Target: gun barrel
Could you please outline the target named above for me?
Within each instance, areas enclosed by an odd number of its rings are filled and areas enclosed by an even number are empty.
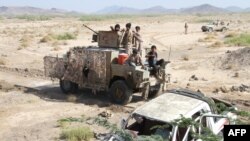
[[[84,24],[82,25],[96,34],[98,34],[98,32],[97,32],[91,28]]]

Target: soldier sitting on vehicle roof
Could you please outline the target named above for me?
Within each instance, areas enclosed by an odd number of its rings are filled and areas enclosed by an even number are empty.
[[[129,65],[134,66],[143,66],[142,60],[140,55],[138,54],[138,50],[137,49],[133,49],[133,52],[129,57],[127,61]]]
[[[146,56],[147,59],[148,57],[148,63],[150,68],[152,68],[152,70],[150,72],[151,75],[156,75],[158,68],[161,67],[165,68],[166,64],[170,62],[168,61],[166,61],[163,59],[158,60],[157,57],[158,59],[157,49],[155,45],[154,44],[151,48],[151,50]]]

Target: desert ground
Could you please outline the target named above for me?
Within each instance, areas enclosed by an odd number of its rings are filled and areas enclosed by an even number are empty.
[[[171,76],[171,83],[168,88],[188,88],[196,91],[199,90],[209,96],[213,96],[233,103],[242,110],[250,111],[250,92],[248,87],[242,91],[232,89],[231,87],[250,86],[250,63],[249,53],[245,52],[237,56],[242,59],[232,58],[238,55],[228,55],[235,53],[234,51],[245,48],[246,46],[229,45],[224,42],[227,36],[240,34],[250,32],[250,16],[247,14],[235,14],[231,15],[210,15],[206,16],[194,15],[189,16],[185,15],[176,15],[137,17],[96,21],[80,21],[79,18],[56,18],[46,21],[28,21],[24,19],[10,19],[4,18],[0,20],[0,130],[0,141],[31,141],[60,140],[60,134],[62,129],[58,126],[58,120],[70,117],[80,117],[83,115],[87,117],[94,117],[104,111],[108,111],[113,114],[108,120],[119,125],[121,118],[126,118],[130,112],[146,101],[133,100],[132,103],[124,107],[112,104],[104,93],[100,93],[93,95],[89,90],[82,90],[75,95],[66,96],[60,90],[57,80],[44,77],[43,57],[47,55],[58,56],[62,56],[70,48],[76,46],[82,46],[95,45],[95,43],[91,43],[92,32],[82,26],[83,23],[91,27],[96,30],[110,30],[110,26],[118,23],[123,26],[126,22],[131,22],[134,28],[137,25],[141,26],[144,47],[149,47],[153,44],[157,46],[160,58],[168,59],[172,62],[167,68]],[[205,33],[201,31],[201,26],[205,24],[207,19],[212,20],[221,19],[227,21],[231,21],[230,30],[223,32]],[[51,35],[59,35],[69,33],[74,35],[75,39],[56,40],[49,37]],[[87,125],[96,133],[105,131],[106,130],[93,126]],[[187,35],[184,34],[184,23],[187,21],[189,26]],[[228,56],[234,61],[226,61]],[[170,47],[171,52],[169,57]]]

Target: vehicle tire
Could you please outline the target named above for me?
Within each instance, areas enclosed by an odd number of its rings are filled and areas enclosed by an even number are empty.
[[[78,84],[72,82],[67,80],[60,80],[60,87],[63,93],[67,94],[72,93],[76,93],[78,90]]]
[[[222,28],[221,32],[225,32],[226,30],[226,28]]]
[[[157,97],[162,94],[162,88],[163,84],[158,84],[154,86],[150,86],[149,96],[147,97],[152,98],[153,98]]]
[[[133,93],[132,89],[128,87],[128,86],[125,81],[121,80],[116,80],[118,81],[113,82],[110,88],[109,92],[112,103],[113,102],[117,104],[125,105],[131,102]]]
[[[208,30],[208,32],[213,32],[213,28],[210,27]]]

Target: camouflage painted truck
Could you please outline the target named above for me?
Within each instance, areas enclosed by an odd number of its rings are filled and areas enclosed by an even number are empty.
[[[45,56],[44,59],[45,74],[47,77],[56,78],[60,79],[60,87],[62,91],[67,94],[70,93],[75,93],[79,87],[91,89],[93,93],[94,92],[101,91],[106,91],[109,95],[112,102],[123,105],[128,104],[131,100],[134,93],[141,93],[143,98],[146,99],[149,97],[154,97],[161,93],[164,89],[169,81],[169,75],[165,71],[165,67],[159,67],[157,73],[157,77],[150,76],[150,69],[146,67],[143,70],[141,66],[134,67],[127,64],[118,64],[118,55],[125,50],[120,46],[120,37],[117,32],[109,31],[99,31],[98,33],[93,35],[93,41],[98,42],[98,46],[79,47],[75,47],[70,49],[62,58],[49,56]]]

